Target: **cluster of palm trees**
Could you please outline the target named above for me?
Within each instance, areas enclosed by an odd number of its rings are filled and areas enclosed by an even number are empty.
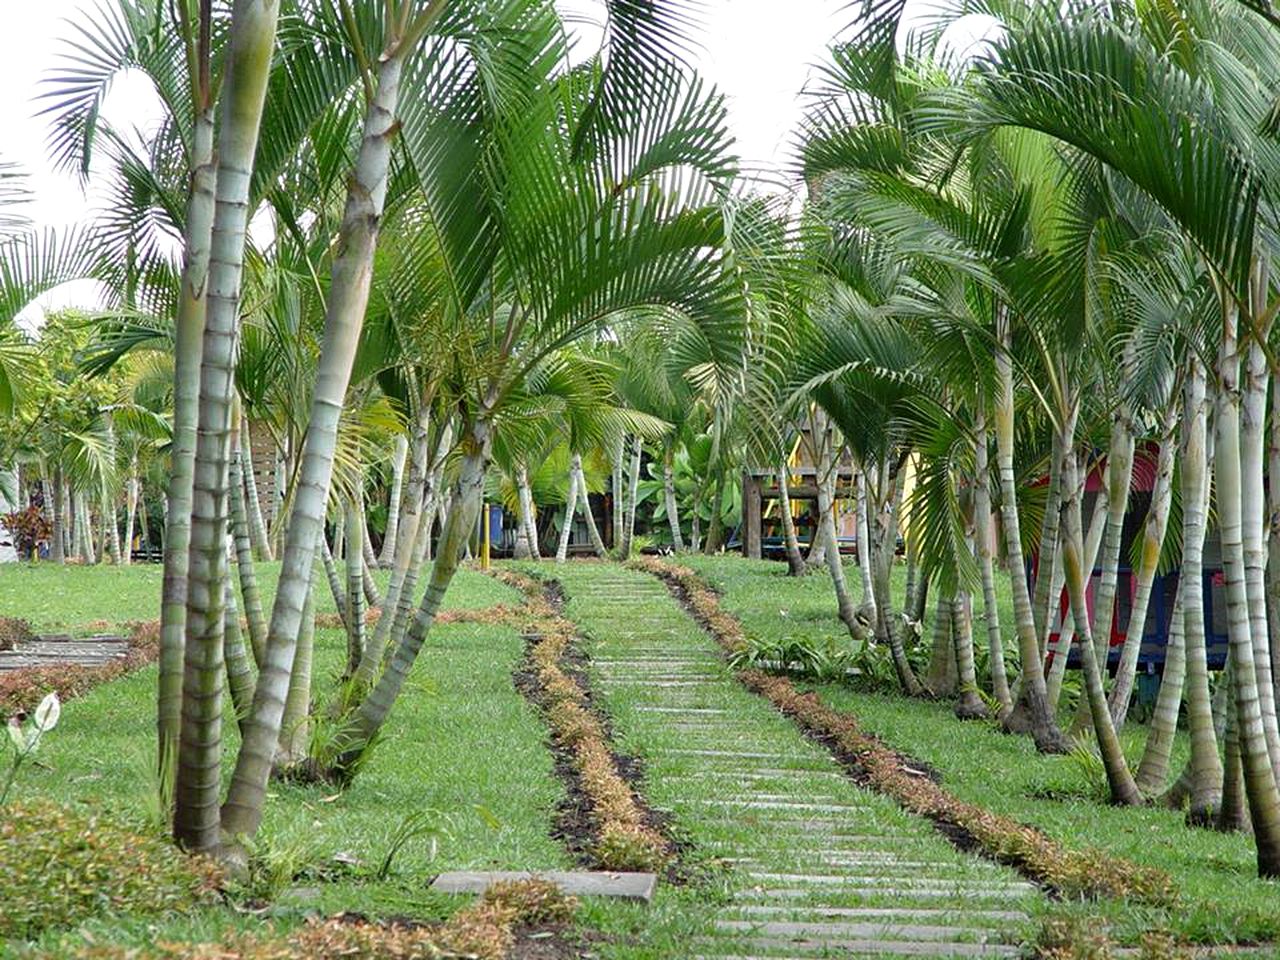
[[[742,468],[772,469],[785,491],[798,442],[817,471],[817,534],[802,545],[787,507],[779,511],[791,573],[825,565],[850,636],[884,651],[907,695],[954,696],[959,717],[993,715],[1049,752],[1069,748],[1060,713],[1068,646],[1078,640],[1085,683],[1074,732],[1093,730],[1114,802],[1187,804],[1193,821],[1253,826],[1261,873],[1280,874],[1280,751],[1270,637],[1280,604],[1280,566],[1267,560],[1280,528],[1280,407],[1273,394],[1277,152],[1280,31],[1269,8],[1221,0],[1132,5],[985,3],[990,38],[961,56],[948,39],[970,6],[908,18],[904,0],[863,0],[851,39],[833,46],[797,138],[802,205],[739,188],[722,100],[687,64],[689,12],[675,0],[609,0],[601,47],[581,59],[550,0],[238,0],[225,9],[206,0],[117,0],[86,25],[48,83],[55,160],[86,172],[92,157],[112,170],[112,208],[74,243],[0,223],[0,319],[8,320],[37,292],[74,275],[100,278],[117,304],[95,322],[85,368],[122,386],[164,375],[166,417],[126,417],[141,446],[168,454],[158,741],[180,843],[237,858],[258,827],[273,771],[352,777],[385,724],[474,534],[485,498],[505,500],[518,518],[517,553],[539,555],[538,506],[562,508],[555,554],[563,562],[580,511],[593,553],[634,551],[647,499],[656,535],[678,550],[722,547]],[[1139,768],[1132,771],[1120,746],[1157,573],[1181,568],[1160,694]],[[326,711],[314,712],[311,669],[316,582],[333,590],[348,633],[348,674]],[[106,88],[125,69],[149,76],[167,114],[145,150],[97,114]],[[1222,678],[1209,673],[1201,569],[1209,529],[1220,540],[1231,657]],[[29,342],[0,338],[0,416],[16,417]],[[1151,497],[1132,557],[1121,556],[1135,459],[1154,461]],[[835,520],[837,499],[849,499],[857,520],[861,599],[847,582]],[[1124,565],[1134,584],[1125,640],[1110,690],[1105,667]],[[221,782],[225,690],[243,734],[229,786]],[[282,562],[275,604],[264,610],[253,564],[271,556]],[[271,491],[258,491],[249,428],[269,438]],[[1192,758],[1179,777],[1169,764],[1183,702]],[[998,577],[1011,586],[1014,637],[1001,635]],[[610,532],[589,497],[607,488],[615,500]],[[1100,468],[1106,480],[1085,517],[1085,477]],[[892,577],[900,530],[905,534],[906,590]],[[932,636],[916,636],[932,596]],[[391,569],[384,596],[369,572]]]

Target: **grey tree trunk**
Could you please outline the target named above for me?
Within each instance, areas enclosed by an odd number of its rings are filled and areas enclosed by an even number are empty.
[[[233,441],[229,477],[231,519],[236,562],[244,604],[244,610],[254,662],[260,666],[265,655],[267,627],[260,594],[244,501],[245,497],[242,479],[242,469],[239,452]]]
[[[362,553],[364,533],[363,525],[360,521],[358,507],[350,500],[346,506],[348,536],[345,561],[347,578],[346,585],[346,604],[347,664],[344,676],[350,678],[355,675],[365,651],[364,588],[364,559]]]
[[[932,697],[945,698],[954,695],[958,688],[958,676],[956,654],[956,642],[953,638],[953,606],[950,600],[939,596],[935,602],[935,612],[930,663],[924,682],[925,688]]]
[[[875,593],[872,581],[871,544],[871,528],[867,497],[867,478],[864,470],[858,469],[855,480],[856,490],[857,559],[861,578],[862,604],[870,607],[873,619],[875,615]]]
[[[629,481],[627,496],[626,519],[626,527],[624,533],[622,556],[625,559],[630,557],[633,550],[640,474],[642,447],[642,439],[637,435],[633,440],[633,445],[630,462]]]
[[[50,504],[52,513],[51,528],[50,560],[56,564],[65,564],[65,552],[64,507],[63,496],[64,484],[61,464],[55,464],[52,486],[52,497],[47,497],[46,502]]]
[[[311,691],[315,625],[314,602],[314,587],[309,587],[304,605],[302,621],[282,721],[280,741],[275,762],[277,767],[288,767],[303,762],[308,755],[311,737]]]
[[[578,490],[578,495],[583,508],[584,518],[588,528],[589,537],[597,557],[604,559],[607,555],[607,551],[594,518],[580,455],[574,454],[571,463],[571,469],[576,479]]]
[[[409,439],[403,435],[397,435],[392,462],[392,481],[389,493],[386,530],[377,564],[382,567],[392,567],[396,556],[398,534],[405,467],[409,449]]]
[[[252,837],[261,823],[267,785],[277,746],[318,536],[325,518],[340,415],[344,403],[368,301],[374,252],[385,198],[392,143],[399,126],[396,117],[403,64],[417,42],[390,35],[375,68],[376,82],[365,116],[362,138],[338,235],[327,304],[323,347],[318,364],[308,430],[304,441],[293,507],[288,523],[280,577],[269,632],[267,655],[255,694],[253,710],[223,810],[223,827],[230,836]],[[348,621],[357,620],[348,609]]]
[[[578,495],[578,489],[576,476],[571,467],[568,476],[567,493],[564,514],[555,559],[556,564],[564,564],[567,560],[567,554],[572,526],[575,517]]]
[[[997,459],[1001,488],[1001,507],[1013,600],[1014,615],[1023,677],[1020,701],[1005,719],[1006,729],[1030,732],[1039,750],[1043,752],[1067,752],[1069,748],[1049,707],[1044,677],[1039,665],[1039,644],[1026,577],[1021,541],[1016,479],[1014,472],[1014,425],[1012,335],[1007,314],[1001,307],[997,325],[999,344],[996,353],[998,387],[994,415],[997,444]]]
[[[664,444],[663,475],[664,496],[665,508],[673,543],[673,549],[677,552],[683,552],[684,544],[679,516],[679,511],[674,480],[674,452],[672,443],[669,439]]]
[[[246,503],[251,541],[258,559],[270,560],[274,559],[265,521],[262,512],[252,453],[252,446],[248,419],[243,418],[240,425],[240,443],[244,484],[247,494]]]
[[[193,475],[185,651],[178,772],[175,794],[174,836],[182,845],[197,851],[215,851],[221,846],[220,796],[223,651],[224,641],[224,582],[226,578],[227,492],[231,403],[250,184],[278,17],[278,0],[238,0],[234,5],[222,93],[222,115],[219,127],[215,197],[209,257],[207,304],[199,378],[199,411]]]
[[[611,456],[611,491],[613,503],[612,519],[613,548],[618,551],[622,550],[625,532],[625,507],[626,499],[623,482],[625,453],[625,436],[620,435],[615,438]]]
[[[1004,657],[999,608],[995,587],[994,564],[991,541],[992,515],[990,495],[989,442],[984,401],[980,399],[975,424],[975,527],[976,549],[983,589],[983,605],[988,637],[989,665],[994,695],[999,704],[1002,718],[1013,709]]]
[[[790,479],[790,471],[784,458],[780,462],[777,474],[780,494],[779,505],[784,535],[784,539],[789,575],[794,577],[803,575],[806,569],[804,559],[800,549],[792,509],[792,504],[789,491]]]
[[[1047,692],[1051,707],[1056,713],[1069,658],[1069,654],[1075,639],[1076,629],[1074,618],[1068,609],[1063,619],[1057,644],[1053,647],[1054,657],[1046,679]],[[1108,520],[1108,495],[1104,486],[1096,498],[1085,538],[1084,563],[1090,577],[1097,564],[1098,556]],[[1084,480],[1083,471],[1077,471],[1082,475],[1080,479]],[[1079,492],[1083,498],[1083,489]]]
[[[1136,782],[1144,796],[1155,796],[1163,790],[1168,776],[1170,760],[1186,678],[1186,656],[1182,585],[1180,581],[1173,611],[1165,653],[1164,667],[1157,699],[1149,725],[1149,732],[1136,776]]]

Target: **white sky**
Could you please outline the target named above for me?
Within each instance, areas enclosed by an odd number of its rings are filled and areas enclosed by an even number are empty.
[[[693,55],[699,71],[725,93],[744,171],[763,171],[777,180],[792,158],[792,134],[802,113],[801,91],[829,43],[847,26],[850,15],[848,0],[705,0],[704,27]],[[76,30],[74,20],[100,0],[0,0],[4,26],[0,37],[0,159],[19,162],[31,176],[36,196],[25,212],[37,226],[63,227],[87,218],[95,203],[92,181],[87,193],[74,177],[54,172],[47,158],[48,123],[39,114],[41,83]],[[114,85],[102,112],[118,128],[154,129],[160,110],[145,78],[126,75]],[[584,17],[599,22],[601,7],[598,0],[556,0],[563,12],[573,20],[584,45],[595,47],[599,32],[577,21]],[[94,306],[93,288],[81,284],[55,290],[40,302],[50,308],[73,305]]]

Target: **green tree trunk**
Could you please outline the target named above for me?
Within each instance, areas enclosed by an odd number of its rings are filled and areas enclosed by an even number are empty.
[[[365,651],[364,588],[364,559],[362,553],[364,530],[359,518],[358,508],[350,500],[345,507],[347,517],[346,574],[346,608],[347,664],[343,677],[350,678],[354,677]]]
[[[267,627],[259,589],[246,511],[241,462],[237,445],[233,440],[232,447],[229,480],[231,519],[236,561],[253,659],[260,666],[265,655]]]
[[[1166,647],[1164,667],[1156,702],[1149,725],[1149,732],[1136,776],[1137,784],[1144,796],[1156,796],[1164,789],[1169,771],[1170,757],[1176,733],[1186,676],[1186,656],[1182,585],[1180,581],[1172,615]]]
[[[308,756],[311,734],[311,692],[315,626],[314,601],[314,587],[308,587],[299,635],[282,721],[280,741],[275,762],[276,768],[286,768],[303,762]]]
[[[1075,639],[1076,629],[1074,618],[1068,609],[1063,618],[1058,641],[1054,648],[1055,655],[1046,679],[1047,692],[1052,710],[1056,713],[1066,672],[1069,654]],[[1105,486],[1096,497],[1085,539],[1085,549],[1084,553],[1085,567],[1090,573],[1096,568],[1102,540],[1108,521],[1108,495]]]

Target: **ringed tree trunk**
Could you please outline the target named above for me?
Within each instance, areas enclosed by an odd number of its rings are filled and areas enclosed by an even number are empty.
[[[951,601],[951,613],[952,633],[955,645],[955,658],[958,676],[958,696],[954,709],[955,714],[960,720],[980,719],[986,717],[988,712],[985,704],[979,695],[974,652],[970,598],[964,590],[957,590]]]
[[[175,795],[174,835],[181,845],[196,851],[215,851],[223,844],[219,811],[220,790],[224,608],[224,583],[227,573],[228,468],[235,356],[250,184],[276,31],[278,0],[239,0],[234,4],[223,90],[209,259],[207,303],[199,377],[198,421],[191,502],[187,608],[178,774]]]
[[[526,465],[522,463],[517,468],[516,474],[518,497],[520,536],[517,540],[516,556],[521,557],[520,540],[522,537],[525,545],[523,556],[528,558],[540,559],[534,501],[531,489]]]
[[[282,721],[281,734],[275,764],[277,768],[288,768],[303,762],[308,757],[311,735],[311,688],[315,625],[314,600],[314,587],[308,587],[304,604],[302,620]]]
[[[672,442],[669,440],[664,442],[663,457],[663,480],[665,507],[673,543],[673,549],[677,552],[683,552],[685,548],[680,524],[679,513],[674,480],[674,450]]]
[[[567,554],[571,530],[576,512],[578,493],[577,477],[571,466],[568,477],[568,487],[563,520],[555,558],[556,564],[564,564],[567,560]]]
[[[1110,700],[1111,715],[1117,728],[1123,728],[1131,698],[1138,658],[1146,624],[1148,609],[1165,537],[1172,501],[1175,442],[1174,437],[1177,428],[1178,406],[1175,395],[1170,395],[1164,410],[1156,474],[1150,507],[1142,530],[1142,547],[1130,617]]]
[[[1060,449],[1062,433],[1055,431],[1052,445],[1046,502],[1039,543],[1039,561],[1033,598],[1033,615],[1041,654],[1036,663],[1037,669],[1042,665],[1053,618],[1053,608],[1060,591],[1059,569],[1061,562],[1060,523],[1060,505],[1064,495],[1061,469],[1065,453]],[[1069,442],[1074,442],[1074,422],[1066,433]]]
[[[803,575],[807,569],[800,549],[792,509],[792,503],[789,492],[790,474],[786,461],[782,459],[779,464],[778,479],[780,495],[779,504],[784,534],[784,540],[788,565],[788,575],[794,577]]]
[[[626,498],[623,490],[625,436],[620,435],[615,439],[611,459],[611,468],[612,472],[611,487],[613,506],[611,517],[612,524],[613,548],[621,553],[624,543]]]
[[[867,478],[864,470],[858,469],[855,476],[856,494],[857,557],[861,580],[862,598],[862,605],[870,607],[872,617],[875,617],[875,593],[872,581],[871,544],[871,531],[867,497]],[[908,594],[908,602],[914,599]]]
[[[113,562],[120,564],[130,564],[132,560],[133,540],[139,504],[139,491],[140,485],[137,474],[138,467],[136,454],[131,456],[128,478],[126,484],[126,517],[125,534],[122,546],[118,532],[112,522],[110,527]]]
[[[399,524],[405,467],[408,456],[409,442],[406,436],[399,433],[396,437],[392,463],[392,481],[389,493],[386,529],[378,559],[378,566],[385,568],[393,566],[396,555]]]
[[[343,618],[345,625],[346,609],[346,594],[340,574],[338,573],[333,551],[328,542],[322,538],[321,549],[323,564],[326,575],[339,617]]]
[[[1280,778],[1280,731],[1277,720],[1267,605],[1265,531],[1268,524],[1263,471],[1266,443],[1265,421],[1270,375],[1264,350],[1252,340],[1245,358],[1244,384],[1241,391],[1242,529],[1246,582],[1260,709],[1274,777]],[[1268,279],[1264,271],[1259,281],[1265,290]],[[1265,297],[1254,297],[1263,302]]]
[[[819,465],[819,472],[817,477],[818,507],[820,522],[819,534],[824,541],[827,564],[836,597],[839,617],[844,624],[852,640],[859,646],[866,641],[866,632],[857,616],[857,609],[848,586],[839,548],[834,516],[833,491],[835,486],[831,453],[833,444],[823,444],[823,458]]]
[[[988,636],[989,666],[994,696],[1000,706],[1001,719],[1014,709],[1004,659],[999,607],[995,587],[994,561],[991,542],[992,516],[990,495],[989,442],[985,411],[985,403],[980,397],[975,424],[975,493],[974,500],[976,549],[983,592],[983,604]]]
[[[484,477],[489,457],[491,429],[485,418],[474,422],[465,436],[459,474],[453,493],[453,504],[449,511],[427,588],[413,622],[393,651],[389,662],[377,682],[350,718],[337,766],[340,773],[349,774],[355,763],[386,721],[437,615],[444,597],[458,568],[464,547],[475,525],[483,497]]]
[[[53,493],[50,499],[52,512],[50,558],[53,563],[60,564],[65,563],[64,487],[62,467],[60,463],[54,466]]]
[[[1229,646],[1235,706],[1231,714],[1235,721],[1246,795],[1256,839],[1258,867],[1260,876],[1280,876],[1280,797],[1271,763],[1258,687],[1245,559],[1242,473],[1261,470],[1260,458],[1249,458],[1242,447],[1240,431],[1239,358],[1236,328],[1238,319],[1234,305],[1224,305],[1222,342],[1218,366],[1215,426],[1215,457],[1218,513],[1228,625]]]
[[[951,697],[958,691],[958,676],[956,656],[956,642],[953,638],[953,607],[950,600],[940,596],[935,600],[935,614],[930,662],[924,685],[929,695],[939,698]]]
[[[208,275],[212,222],[214,210],[213,113],[205,92],[196,98],[206,101],[197,107],[193,133],[192,166],[184,232],[184,255],[175,327],[173,424],[162,555],[163,567],[157,710],[158,750],[158,774],[166,804],[170,796],[181,718],[188,559],[198,407],[199,378],[206,307],[206,279]],[[202,43],[201,62],[207,69],[208,49]],[[208,31],[208,22],[202,24],[202,31]]]
[[[1135,446],[1131,411],[1127,403],[1121,400],[1113,414],[1108,453],[1107,482],[1108,516],[1101,561],[1101,576],[1095,595],[1094,612],[1091,630],[1095,647],[1095,656],[1103,667],[1107,663],[1117,593],[1123,524],[1128,505]],[[1076,730],[1086,727],[1091,721],[1087,703],[1082,699],[1073,725]]]
[[[1142,803],[1142,796],[1131,774],[1108,709],[1101,671],[1097,659],[1091,655],[1092,644],[1089,636],[1085,573],[1083,563],[1082,497],[1076,479],[1076,456],[1073,439],[1066,437],[1062,439],[1063,459],[1063,487],[1070,493],[1062,499],[1063,551],[1064,567],[1072,612],[1077,623],[1086,625],[1080,636],[1087,698],[1099,749],[1109,785],[1112,802],[1121,805],[1138,805]]]
[[[240,441],[242,463],[251,541],[258,559],[273,560],[274,558],[265,522],[263,518],[252,453],[252,445],[248,418],[243,418],[241,422]]]
[[[1051,708],[1056,712],[1060,698],[1070,652],[1075,639],[1077,629],[1069,608],[1064,615],[1057,644],[1053,648],[1054,658],[1046,679],[1047,690]],[[1096,568],[1099,553],[1108,518],[1108,496],[1105,485],[1096,498],[1085,540],[1084,556],[1085,568],[1091,573]],[[1085,470],[1077,471],[1083,483]]]
[[[350,500],[345,507],[347,518],[347,538],[345,562],[346,568],[346,605],[347,663],[344,677],[349,679],[355,675],[365,651],[364,590],[364,560],[362,552],[364,525],[360,521],[358,507]]]
[[[571,462],[571,469],[577,485],[578,496],[582,505],[584,517],[593,549],[597,557],[603,559],[607,556],[607,550],[604,544],[593,514],[582,462],[581,455],[574,453]]]
[[[1180,581],[1170,624],[1163,672],[1156,702],[1149,725],[1149,732],[1136,776],[1137,786],[1146,797],[1156,796],[1163,790],[1169,771],[1170,760],[1186,678],[1186,655],[1182,584]]]
[[[629,559],[632,553],[634,544],[636,513],[638,505],[638,496],[642,451],[642,439],[637,435],[633,440],[628,483],[626,517],[626,526],[624,534],[622,555],[623,559]]]
[[[376,64],[376,83],[364,119],[362,138],[335,247],[338,252],[332,266],[322,351],[318,362],[309,425],[303,445],[292,511],[288,521],[281,571],[268,636],[267,653],[255,692],[254,703],[222,813],[223,828],[230,837],[252,837],[261,823],[267,785],[278,744],[285,704],[311,576],[315,549],[325,519],[340,415],[345,400],[368,301],[373,259],[385,198],[391,147],[399,124],[396,118],[402,68],[418,39],[389,34],[386,47]]]
[[[893,557],[895,553],[898,528],[898,510],[901,494],[896,465],[891,457],[876,469],[877,488],[873,503],[869,503],[869,518],[874,517],[870,549],[873,578],[873,591],[877,642],[886,644],[890,651],[900,685],[908,696],[919,696],[925,691],[916,676],[907,655],[901,629],[902,619],[893,608],[891,578]]]
[[[261,665],[265,652],[267,626],[260,595],[246,511],[241,462],[236,443],[232,442],[229,476],[231,522],[236,562],[249,632],[250,644],[255,663]]]
[[[1040,752],[1066,753],[1070,746],[1061,732],[1049,706],[1046,687],[1039,661],[1039,644],[1025,572],[1014,466],[1014,404],[1013,400],[1012,337],[1007,314],[1002,307],[997,323],[999,340],[995,358],[998,384],[994,415],[997,444],[997,461],[1001,490],[1001,512],[1004,528],[1019,651],[1022,664],[1022,689],[1018,703],[1005,719],[1005,728],[1017,732],[1029,731]]]

